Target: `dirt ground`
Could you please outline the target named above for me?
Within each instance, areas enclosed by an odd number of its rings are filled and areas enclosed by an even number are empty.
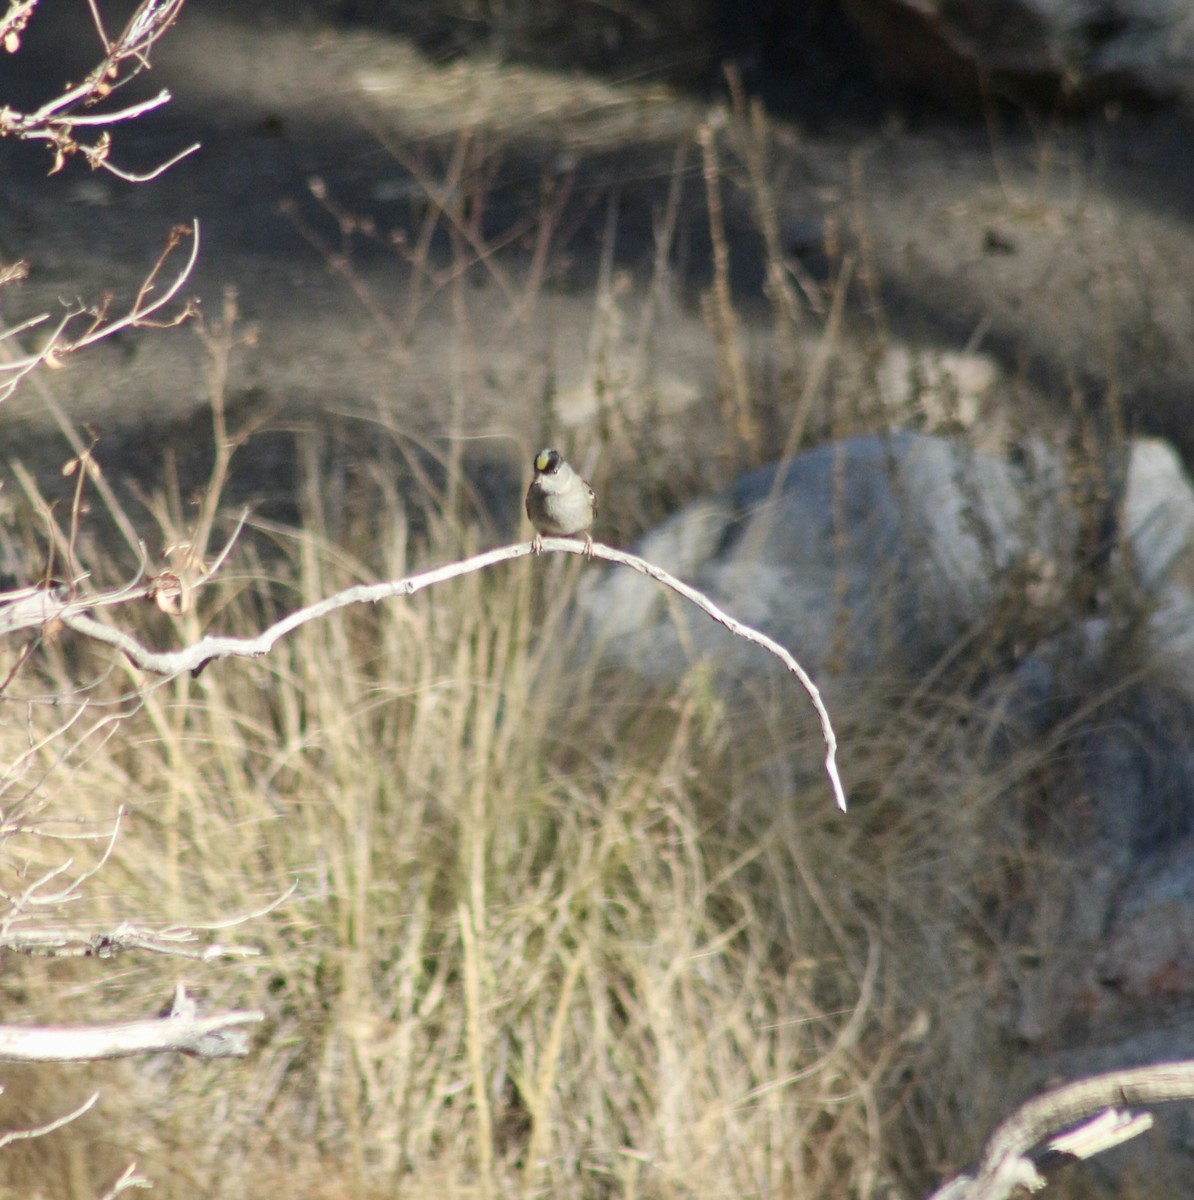
[[[49,179],[44,147],[4,145],[0,255],[30,262],[29,282],[4,290],[4,320],[136,288],[175,223],[199,218],[203,249],[189,289],[214,321],[230,288],[256,341],[235,357],[230,395],[268,413],[274,427],[356,412],[431,441],[464,440],[501,495],[551,428],[542,400],[547,393],[578,428],[590,417],[594,346],[624,343],[648,354],[652,392],[666,417],[717,404],[722,368],[698,299],[709,278],[708,227],[697,135],[703,121],[725,124],[725,99],[638,79],[627,81],[478,60],[431,61],[409,43],[365,26],[333,26],[301,7],[194,2],[159,47],[146,93],[164,85],[175,95],[170,106],[116,131],[115,162],[143,171],[195,140],[203,148],[153,183],[129,184],[75,162]],[[820,121],[814,132],[785,117],[772,118],[769,167],[782,236],[812,278],[834,273],[820,243],[826,232],[855,257],[846,324],[863,347],[867,335],[989,354],[1006,385],[1042,423],[1079,405],[1173,439],[1188,458],[1194,451],[1187,413],[1193,375],[1194,165],[1180,114],[1108,111],[1078,123],[1006,113],[987,121],[905,113],[894,100],[879,120]],[[108,469],[153,475],[165,440],[196,439],[208,390],[205,355],[192,329],[126,333],[42,378],[77,421],[100,432]],[[475,230],[490,245],[517,234],[456,287],[449,271],[417,289],[403,247],[382,243],[399,233],[410,249],[427,209],[426,188],[466,145],[487,197]],[[95,61],[94,33],[77,6],[48,3],[4,81],[7,103],[26,105]],[[774,376],[760,242],[747,188],[734,188],[731,164],[724,193],[737,306],[757,388]],[[26,386],[0,412],[5,459],[19,453],[49,468],[61,451],[36,387]],[[667,293],[649,345],[632,337],[649,301],[657,231],[673,184],[680,203]],[[376,222],[378,238],[352,236],[349,273],[334,258],[348,243],[310,189],[317,177],[341,211]],[[544,282],[534,288],[536,218],[558,200],[558,245]],[[265,450],[253,466],[259,491],[284,459]],[[428,252],[442,267],[461,249],[440,233]],[[809,347],[815,345],[820,318],[810,314]]]

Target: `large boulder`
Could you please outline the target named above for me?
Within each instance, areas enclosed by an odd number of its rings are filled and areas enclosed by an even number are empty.
[[[782,642],[831,691],[835,680],[885,675],[919,676],[979,629],[1003,621],[1008,625],[1009,663],[1026,671],[1058,641],[1058,617],[1093,652],[1101,647],[1107,622],[1098,612],[1113,579],[1132,590],[1149,627],[1151,651],[1181,680],[1183,664],[1194,662],[1194,492],[1173,449],[1159,440],[1135,440],[1115,462],[1077,465],[1061,452],[1036,441],[1008,458],[945,439],[912,433],[858,436],[754,471],[719,495],[696,500],[642,539],[635,551],[705,592],[734,616]],[[732,675],[760,664],[759,652],[636,573],[611,568],[584,590],[581,601],[592,634],[608,657],[656,681],[678,677],[692,662],[713,660]]]
[[[702,590],[737,617],[785,644],[830,689],[835,678],[919,673],[932,665],[1012,589],[1053,589],[1078,554],[1081,526],[1059,457],[1036,448],[1016,462],[935,437],[899,433],[858,437],[801,454],[790,461],[751,472],[722,494],[695,501],[644,538],[636,549],[644,556]],[[677,606],[650,580],[616,569],[605,574],[582,598],[592,629],[609,655],[653,679],[675,677],[694,661],[713,658],[734,674],[760,664],[758,650],[734,638],[689,606]]]

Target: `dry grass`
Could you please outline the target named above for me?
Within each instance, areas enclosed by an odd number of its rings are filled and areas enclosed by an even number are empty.
[[[16,761],[31,732],[55,728],[56,709],[19,699],[58,692],[96,672],[85,715],[128,713],[86,738],[61,733],[32,758],[43,827],[56,815],[106,822],[120,803],[130,812],[112,862],[86,887],[86,913],[100,919],[213,920],[257,908],[298,880],[296,896],[236,935],[264,949],[257,961],[201,965],[124,958],[115,964],[12,963],[5,977],[6,1008],[42,1022],[149,1014],[181,977],[213,1007],[260,1005],[269,1021],[253,1059],[237,1065],[152,1060],[67,1071],[6,1072],[6,1127],[46,1118],[100,1086],[98,1113],[13,1157],[6,1194],[95,1195],[134,1154],[163,1195],[426,1196],[874,1196],[957,1158],[1001,1099],[965,1083],[978,1047],[998,1040],[990,1010],[1003,939],[1015,926],[1015,889],[1046,873],[1049,855],[1024,835],[1024,815],[1060,746],[1013,740],[999,712],[953,695],[870,697],[838,711],[854,808],[841,818],[828,802],[812,721],[793,723],[792,695],[726,702],[702,673],[654,695],[587,662],[569,624],[571,589],[586,563],[521,561],[373,610],[344,610],[297,633],[260,664],[217,663],[199,678],[151,684],[61,647],[5,697],[4,761]],[[327,539],[326,479],[309,453],[301,530],[278,532],[241,579],[231,573],[203,598],[223,629],[249,631],[271,611],[469,549],[470,532],[428,499],[417,540],[384,463],[360,487],[358,514],[334,543]],[[30,872],[54,846],[41,838],[4,844],[7,869]]]
[[[831,1195],[849,1158],[879,1154],[867,1116],[875,1084],[859,1050],[871,988],[848,962],[822,962],[793,904],[800,824],[786,808],[760,827],[735,815],[734,748],[708,689],[694,684],[666,697],[643,697],[578,663],[565,621],[574,570],[552,561],[519,564],[403,604],[346,614],[297,635],[263,664],[148,688],[115,739],[65,765],[70,811],[103,820],[122,801],[131,813],[115,859],[89,890],[90,909],[103,918],[207,919],[246,910],[299,879],[296,898],[246,931],[267,953],[257,964],[185,969],[212,1004],[262,1004],[272,1025],[252,1063],[226,1068],[152,1062],[108,1070],[103,1117],[168,1194],[259,1192],[254,1179],[283,1175],[296,1195],[373,1194],[589,1195],[603,1192]],[[432,533],[431,545],[409,550],[401,506],[379,486],[374,521],[336,548],[307,532],[285,546],[291,603],[303,602],[362,577],[392,576],[458,538]],[[62,968],[66,992],[43,989],[44,964],[8,974],[8,989],[37,987],[24,1013],[46,1022],[79,1017],[83,996],[100,985],[104,1011],[140,1013],[166,994],[175,966],[124,961],[117,972]],[[225,627],[254,623],[262,599],[227,583],[218,603]],[[319,479],[310,480],[305,528],[319,529]],[[117,1163],[99,1146],[87,1154],[98,1180]],[[8,758],[24,731],[7,723]]]
[[[701,672],[655,693],[588,660],[570,621],[572,587],[588,563],[523,560],[374,610],[345,610],[297,632],[261,664],[217,663],[197,679],[154,682],[71,643],[52,643],[11,682],[0,707],[0,806],[36,808],[40,834],[0,842],[9,881],[97,846],[54,843],[52,819],[108,823],[119,804],[130,812],[113,856],[70,917],[206,922],[257,909],[298,881],[295,897],[237,934],[264,950],[256,961],[202,965],[126,957],[114,964],[10,963],[0,992],[13,1019],[49,1022],[148,1014],[181,977],[212,1007],[258,1005],[269,1017],[255,1055],[241,1065],[146,1060],[67,1071],[6,1071],[0,1128],[44,1120],[101,1086],[102,1106],[72,1128],[11,1153],[0,1195],[96,1196],[133,1155],[164,1196],[425,1197],[872,1197],[908,1194],[967,1154],[1005,1102],[969,1078],[976,1058],[998,1039],[990,1005],[1011,976],[1002,951],[1026,893],[1055,867],[1048,840],[1026,835],[1043,795],[1063,796],[1066,731],[1019,737],[973,677],[884,694],[877,680],[835,710],[853,812],[835,814],[820,769],[819,733],[792,691],[730,700]],[[397,490],[411,447],[397,434],[357,474],[343,506],[323,447],[300,438],[299,526],[259,529],[190,616],[158,624],[163,639],[191,638],[209,623],[239,633],[354,582],[390,578],[477,548],[457,443],[443,461],[445,484]],[[761,429],[792,450],[802,442],[840,344],[842,299],[854,266],[837,262],[812,361],[792,364],[797,298],[779,263],[771,272],[782,395],[763,400],[758,359],[745,354],[725,270],[705,302],[728,386],[704,433],[725,451],[690,487],[707,486],[729,465],[766,456]],[[608,470],[651,437],[606,395],[598,413]],[[441,283],[426,255],[411,285],[460,289],[470,268],[496,269],[489,245],[454,243],[466,260]],[[734,129],[749,175],[766,176],[764,121],[740,105]],[[648,475],[616,502],[622,528],[654,510],[662,484]],[[471,203],[466,188],[427,207],[427,221],[463,226]],[[868,399],[829,422],[838,430],[875,423]],[[709,196],[721,172],[712,129],[702,141]],[[1020,615],[1009,608],[980,640],[997,646]],[[594,377],[611,349],[594,336]],[[766,229],[771,200],[755,196]]]

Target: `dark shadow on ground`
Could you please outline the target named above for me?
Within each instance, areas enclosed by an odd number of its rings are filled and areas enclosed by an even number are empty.
[[[417,222],[419,205],[378,198],[377,180],[403,176],[403,169],[363,124],[348,119],[335,94],[301,109],[203,93],[173,78],[171,65],[187,55],[188,31],[213,12],[233,17],[246,38],[287,23],[311,30],[310,53],[317,56],[319,15],[313,6],[212,0],[185,13],[158,68],[121,95],[130,102],[169,85],[176,97],[165,109],[116,130],[115,160],[142,171],[196,140],[204,149],[152,184],[133,186],[92,174],[78,161],[49,179],[44,148],[2,143],[6,187],[0,197],[6,256],[31,255],[36,266],[23,301],[43,305],[89,278],[132,289],[153,261],[171,224],[196,214],[203,224],[204,248],[194,285],[212,308],[227,283],[239,287],[246,316],[264,325],[313,305],[345,302],[329,280],[327,260],[312,249],[279,206],[291,200],[319,235],[338,248],[340,231],[309,195],[310,179],[321,177],[342,207],[388,231]],[[916,115],[906,130],[878,126],[891,100],[866,74],[843,28],[823,12],[799,17],[826,39],[793,49],[791,30],[776,32],[776,5],[760,4],[739,24],[722,8],[706,71],[689,86],[708,95],[723,57],[736,59],[750,88],[814,128],[835,122],[834,133],[794,132],[796,172],[780,200],[789,229],[811,229],[805,266],[824,277],[834,262],[817,252],[818,190],[847,182],[853,150],[861,141],[884,139],[892,162],[905,161],[901,182],[915,189],[918,158],[933,159],[938,144],[962,144],[979,154],[992,143],[985,126]],[[579,294],[595,287],[612,210],[617,234],[612,261],[634,272],[646,272],[653,256],[655,227],[671,181],[673,146],[628,138],[623,145],[590,151],[570,166],[574,220],[566,287]],[[1100,188],[1187,225],[1194,216],[1194,161],[1183,152],[1188,129],[1179,116],[1156,114],[1057,126],[1059,140],[1088,141]],[[960,280],[950,285],[900,266],[899,246],[919,231],[876,224],[871,233],[889,248],[879,291],[891,330],[952,345],[966,344],[983,316],[983,297]],[[30,106],[95,63],[95,31],[66,0],[46,0],[20,54],[7,63],[5,101]],[[1009,321],[992,328],[983,343],[1012,375],[1021,374],[1062,403],[1075,384],[1095,398],[1114,384],[1099,374],[1097,357],[1078,345],[1030,346],[1021,331],[1032,329],[1031,297],[1027,297],[1023,327]],[[482,232],[490,237],[517,220],[556,167],[557,148],[548,141],[507,141],[490,186]],[[1187,453],[1194,451],[1183,417],[1194,365],[1162,364],[1163,370],[1131,380],[1128,400],[1137,430],[1172,436]],[[710,279],[709,238],[697,155],[691,150],[685,170],[677,271],[692,304]],[[746,315],[763,310],[764,259],[747,198],[730,187],[727,206],[734,285]],[[1042,142],[1040,121],[1005,118],[998,153],[1027,159]],[[401,273],[401,260],[375,240],[354,237],[351,253],[362,270]],[[433,162],[447,154],[451,138],[425,139],[418,151]],[[327,396],[332,406],[351,397],[355,384],[346,379],[344,396]],[[149,419],[176,422],[187,410],[168,416],[158,407]],[[360,6],[343,17],[370,26]],[[328,88],[329,80],[312,71],[312,89]],[[442,239],[431,250],[443,260],[450,250]],[[85,189],[96,184],[106,190],[97,201]],[[131,436],[130,446],[146,437],[144,426]],[[784,73],[792,53],[798,69]],[[1073,303],[1086,303],[1078,285]]]

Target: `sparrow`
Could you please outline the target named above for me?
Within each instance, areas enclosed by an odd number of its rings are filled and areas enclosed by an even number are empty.
[[[595,519],[598,509],[594,491],[587,481],[580,477],[555,449],[546,448],[540,451],[534,459],[534,477],[527,491],[525,502],[526,513],[536,531],[532,543],[532,553],[541,553],[543,536],[584,537],[586,555],[592,557],[592,540],[589,530]]]

